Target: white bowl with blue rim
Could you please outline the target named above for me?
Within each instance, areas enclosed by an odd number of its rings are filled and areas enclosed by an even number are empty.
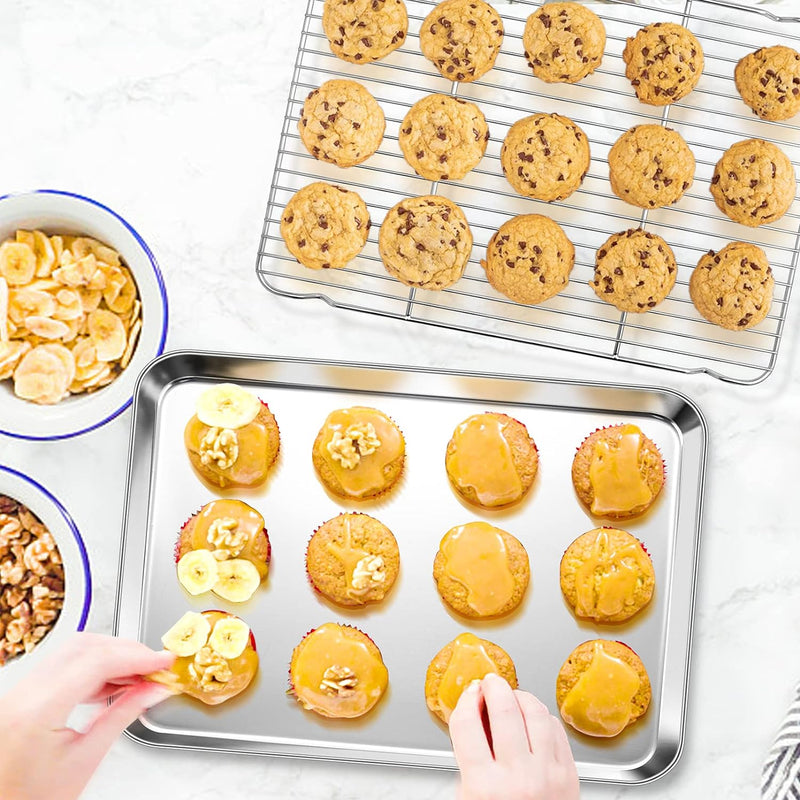
[[[84,630],[90,610],[92,595],[92,582],[89,560],[85,546],[77,527],[67,511],[53,494],[33,479],[11,468],[0,465],[0,495],[6,495],[27,507],[49,530],[58,548],[64,567],[64,605],[53,627],[31,652],[11,659],[0,670],[0,693],[9,688],[41,660],[54,652],[77,632]]]
[[[39,405],[15,397],[12,380],[0,381],[0,433],[23,439],[38,440],[62,439],[88,432],[114,419],[130,405],[137,377],[145,365],[163,352],[168,324],[168,303],[163,279],[154,256],[142,238],[130,224],[113,210],[90,198],[52,189],[0,196],[0,242],[13,238],[17,229],[39,229],[48,234],[82,235],[92,237],[117,250],[136,281],[142,306],[142,331],[129,365],[111,384],[94,392],[70,396],[55,405]]]

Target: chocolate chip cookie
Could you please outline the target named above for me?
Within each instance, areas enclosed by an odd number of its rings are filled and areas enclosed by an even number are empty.
[[[590,160],[590,148],[587,136],[571,119],[557,114],[545,114],[539,113],[517,121],[509,130],[501,150],[501,163],[504,174],[514,189],[521,195],[547,201],[562,200],[578,189],[589,168]]]
[[[385,117],[378,103],[366,88],[354,81],[335,79],[326,82],[309,94],[304,104],[298,124],[299,133],[304,145],[315,158],[344,167],[354,166],[368,159],[379,148],[385,129]]]
[[[405,40],[408,28],[407,10],[403,0],[325,0],[322,18],[323,29],[329,41],[332,52],[341,59],[355,63],[368,63],[382,58],[401,46]]]
[[[601,63],[605,46],[606,36],[604,25],[598,16],[585,6],[572,2],[553,2],[547,4],[529,16],[524,32],[523,41],[526,58],[535,76],[548,83],[558,82],[573,83],[578,82],[596,69]]]
[[[554,296],[567,286],[570,273],[574,265],[574,247],[563,230],[554,220],[542,215],[529,214],[517,216],[504,223],[492,237],[487,248],[486,260],[482,262],[489,282],[493,287],[514,301],[526,304],[538,304]]]
[[[736,143],[725,152],[716,165],[711,181],[710,190],[719,209],[734,221],[753,227],[776,221],[786,213],[794,200],[796,189],[796,178],[792,164],[786,154],[772,143],[759,139],[749,139]]]
[[[288,249],[301,264],[312,269],[337,269],[343,267],[360,253],[366,242],[371,222],[367,206],[357,193],[323,182],[315,182],[299,190],[286,205],[281,220],[280,231]]]
[[[769,314],[774,285],[774,279],[766,255],[762,249],[755,245],[741,242],[732,242],[718,252],[710,251],[702,256],[690,279],[689,287],[691,300],[702,316],[709,321],[729,330],[744,330],[759,324]]]
[[[423,21],[420,32],[420,44],[423,55],[434,64],[443,77],[453,81],[468,82],[477,80],[493,67],[502,43],[504,30],[501,17],[490,5],[482,0],[443,0]]]
[[[595,275],[589,284],[598,296],[621,311],[639,313],[650,310],[667,297],[674,285],[677,273],[676,262],[672,249],[662,237],[640,229],[631,229],[611,236],[596,252]]]
[[[380,229],[379,251],[387,272],[408,286],[428,289],[441,290],[455,283],[463,273],[471,253],[473,238],[463,211],[453,202],[441,196],[429,195],[405,199],[389,210]]]
[[[738,62],[734,72],[736,86],[744,102],[762,119],[777,121],[789,119],[800,111],[800,52],[781,44],[757,50],[747,55]]]
[[[429,180],[460,180],[479,163],[485,152],[489,136],[489,131],[484,115],[474,103],[446,95],[436,94],[424,97],[409,110],[400,127],[399,144],[407,161],[419,175]]]
[[[630,80],[639,100],[644,103],[660,106],[671,104],[688,95],[697,85],[704,67],[703,51],[699,41],[688,29],[675,23],[652,23],[639,30],[634,37],[628,38],[623,53],[623,59],[626,64],[626,77]]]
[[[695,167],[694,155],[681,135],[672,129],[653,124],[637,126],[624,133],[611,148],[608,159],[611,188],[619,198],[633,205],[644,208],[657,208],[677,202],[693,182]]]

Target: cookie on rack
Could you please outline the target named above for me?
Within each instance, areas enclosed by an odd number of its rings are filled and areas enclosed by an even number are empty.
[[[280,228],[282,237],[292,255],[304,266],[313,269],[341,269],[360,253],[366,243],[371,223],[367,205],[356,192],[323,182],[314,182],[298,190],[287,204],[282,215]]]
[[[328,415],[313,444],[312,451],[312,462],[318,476],[325,487],[336,496],[348,500],[363,500],[375,498],[389,491],[397,482],[402,474],[405,461],[405,440],[398,426],[384,413],[376,409],[358,406],[349,408],[336,409]]]
[[[648,674],[639,656],[628,646],[621,642],[597,639],[582,643],[572,651],[560,669],[556,684],[556,699],[562,719],[574,729],[588,736],[608,738],[616,736],[644,715],[650,704],[652,692]]]
[[[666,298],[674,286],[677,274],[677,266],[673,251],[662,237],[639,228],[614,234],[601,245],[596,254],[594,278],[588,282],[599,298],[625,312],[641,313],[652,309]]]
[[[640,102],[658,106],[674,103],[689,94],[697,85],[704,67],[704,54],[699,40],[686,27],[670,22],[660,22],[647,25],[639,30],[633,37],[628,38],[622,55],[626,65],[626,77],[630,80]]]
[[[536,445],[524,424],[505,414],[494,412],[471,415],[456,427],[446,449],[445,466],[452,488],[467,502],[482,508],[503,508],[519,502],[531,488],[537,474],[539,461]]]
[[[650,603],[655,587],[655,574],[650,557],[642,543],[628,532],[616,528],[605,527],[592,530],[576,538],[565,551],[560,564],[560,584],[564,598],[577,617],[592,620],[597,623],[617,623],[627,621]]]
[[[423,22],[420,31],[420,45],[423,55],[433,63],[442,76],[452,81],[471,82],[480,78],[493,67],[502,44],[504,31],[502,19],[496,10],[483,0],[443,0],[431,11]]]
[[[400,125],[399,144],[407,161],[419,175],[431,181],[448,180],[460,180],[481,161],[484,155],[489,137],[489,130],[484,116],[478,106],[463,99],[441,94],[433,94],[423,98],[413,105]]]
[[[223,383],[206,388],[197,398],[194,413],[184,428],[184,443],[190,462],[199,475],[208,482],[221,488],[234,487],[254,487],[264,482],[277,459],[280,447],[280,434],[277,422],[266,403],[254,394],[235,384]]]
[[[765,251],[752,243],[734,242],[727,245],[718,252],[710,251],[701,257],[690,279],[689,290],[692,302],[703,317],[713,323],[730,330],[745,330],[762,322],[769,312],[774,288],[774,278]]]
[[[576,83],[594,71],[602,61],[606,40],[605,28],[600,18],[586,6],[573,2],[552,2],[543,6],[528,17],[523,36],[523,42],[526,58],[535,76],[546,82]]]
[[[358,64],[379,60],[401,46],[405,40],[408,28],[408,16],[404,0],[325,0],[322,18],[322,25],[333,53],[341,59]]]
[[[313,588],[335,604],[348,607],[361,607],[382,601],[394,584],[399,572],[400,556],[396,540],[390,529],[373,517],[359,513],[344,513],[325,522],[313,534],[306,551],[306,570]]]
[[[578,497],[593,515],[614,519],[626,519],[639,516],[651,507],[661,492],[665,481],[665,467],[659,448],[634,424],[620,424],[596,430],[583,440],[574,457],[572,467],[572,481]]]
[[[501,676],[516,690],[518,684],[515,666],[510,656],[504,649],[492,642],[478,637],[471,633],[462,633],[438,652],[431,661],[427,670],[424,688],[427,706],[446,725],[463,691],[475,680],[480,680],[491,673]]]
[[[653,124],[646,124],[634,127],[620,136],[610,150],[608,159],[611,188],[619,198],[633,205],[644,208],[655,208],[669,205],[678,201],[694,182],[695,159],[691,150],[681,135],[673,129]]]
[[[789,209],[796,194],[796,178],[793,166],[787,155],[776,145],[761,139],[749,139],[735,143],[722,156],[716,165],[711,181],[710,189],[718,208],[732,220],[751,227],[755,227],[779,220]]]
[[[568,117],[555,114],[538,113],[517,121],[509,129],[501,149],[501,165],[505,176],[514,189],[521,195],[545,201],[563,200],[578,189],[588,170],[591,158],[588,136]]]
[[[522,543],[511,534],[486,522],[479,521],[457,526],[449,530],[442,539],[434,561],[433,574],[439,593],[445,603],[457,613],[469,618],[484,619],[505,615],[515,610],[523,600],[530,578],[530,571],[528,555]]]
[[[346,719],[359,717],[369,712],[383,696],[388,684],[388,673],[379,648],[369,636],[355,627],[329,622],[311,630],[293,650],[290,666],[290,691],[303,708],[324,717]]]
[[[326,82],[309,94],[303,106],[298,124],[300,137],[307,150],[316,158],[343,167],[354,166],[364,161],[376,152],[382,141],[385,128],[385,119],[382,109],[369,91],[357,81],[334,79]]]
[[[575,259],[574,246],[558,223],[546,216],[534,214],[517,216],[505,222],[492,237],[487,247],[486,260],[481,262],[491,286],[514,301],[528,305],[542,303],[567,287]]]
[[[471,253],[473,240],[471,231],[463,211],[452,201],[437,195],[406,198],[389,210],[380,228],[379,251],[387,272],[408,286],[427,289],[442,290],[453,284],[461,278]]]
[[[784,45],[761,48],[745,56],[737,63],[734,74],[736,86],[744,102],[763,120],[780,121],[790,119],[800,111],[800,53],[794,49]]]

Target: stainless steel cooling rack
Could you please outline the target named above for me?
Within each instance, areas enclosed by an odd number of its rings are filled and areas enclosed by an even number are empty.
[[[764,9],[735,6],[723,0],[684,0],[671,7],[632,5],[620,0],[594,7],[606,25],[608,39],[602,67],[578,85],[546,84],[533,76],[524,59],[522,41],[525,19],[542,3],[523,0],[512,5],[498,4],[507,32],[495,68],[474,84],[453,84],[438,75],[419,50],[418,29],[435,0],[407,0],[411,27],[405,45],[382,61],[360,67],[333,57],[321,27],[322,0],[308,0],[257,261],[257,275],[270,292],[296,298],[316,298],[336,307],[688,373],[703,372],[731,383],[756,384],[775,368],[800,248],[800,205],[797,201],[780,221],[754,230],[732,222],[718,211],[707,189],[713,168],[723,151],[740,138],[759,137],[780,145],[800,173],[800,121],[768,122],[756,118],[740,99],[732,78],[736,61],[757,47],[783,42],[800,50],[800,18],[780,17]],[[475,240],[472,258],[461,281],[444,292],[408,289],[385,273],[377,249],[378,228],[387,210],[404,197],[438,192],[459,204],[468,216]],[[517,196],[502,176],[498,154],[509,125],[523,116],[540,111],[564,113],[584,128],[592,145],[592,164],[581,189],[563,202],[548,204]],[[576,264],[567,290],[540,306],[524,306],[508,300],[489,286],[480,263],[490,236],[507,218],[520,213],[544,213],[560,223],[576,246]],[[319,272],[300,267],[285,247],[279,232],[281,210],[295,191],[313,180],[325,180],[358,190],[369,206],[374,224],[365,251],[345,269]],[[430,92],[450,93],[478,102],[488,120],[492,137],[483,161],[461,182],[430,182],[417,176],[404,160],[397,141],[399,124],[412,104]],[[697,165],[695,184],[676,206],[641,212],[614,197],[608,182],[607,157],[610,146],[628,127],[647,122],[666,124],[680,131],[695,153]],[[688,297],[688,279],[701,254],[735,240],[752,242],[766,250],[777,281],[769,318],[750,331],[728,332],[701,319]],[[299,138],[296,125],[307,93],[332,77],[348,77],[362,82],[383,105],[388,127],[380,150],[361,166],[344,169],[311,158]],[[679,266],[676,285],[667,301],[643,315],[623,314],[597,298],[589,286],[596,250],[611,233],[640,225],[663,236],[673,247]],[[697,89],[682,101],[662,109],[638,103],[626,78],[621,54],[626,38],[647,22],[676,20],[692,29],[704,46],[706,66]]]

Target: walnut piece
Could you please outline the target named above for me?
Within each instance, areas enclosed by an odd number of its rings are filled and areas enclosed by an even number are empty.
[[[189,665],[189,672],[200,684],[201,688],[205,691],[212,691],[220,684],[229,682],[232,678],[233,674],[226,659],[213,650],[210,646],[206,645],[196,653],[192,664]]]
[[[360,461],[361,457],[371,455],[382,445],[371,422],[365,423],[355,423],[349,426],[344,432],[335,431],[331,440],[327,445],[327,449],[334,460],[340,462],[344,469],[354,469]]]
[[[201,439],[199,447],[200,462],[204,467],[214,463],[219,469],[229,469],[236,461],[239,454],[238,436],[235,430],[225,428],[211,427]]]
[[[344,697],[349,696],[355,693],[355,688],[358,684],[358,680],[354,672],[350,668],[334,665],[325,670],[320,686],[320,690],[326,693],[340,697]]]
[[[61,557],[54,540],[46,527],[26,508],[11,498],[0,495],[0,667],[13,657],[32,651],[55,623],[63,607],[64,589],[64,575]]]
[[[237,531],[238,523],[236,519],[228,517],[223,517],[214,520],[209,527],[207,541],[215,548],[212,552],[215,558],[220,561],[237,557],[242,551],[248,539],[248,534],[244,531]]]
[[[381,585],[385,582],[386,578],[384,559],[380,556],[368,555],[358,561],[354,569],[351,582],[354,589],[359,590],[366,590]]]

